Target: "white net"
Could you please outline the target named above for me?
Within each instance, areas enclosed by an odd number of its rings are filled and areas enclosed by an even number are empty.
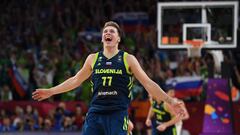
[[[201,53],[202,47],[191,47],[191,46],[187,48],[188,52],[188,57],[192,58],[193,57],[201,57]]]
[[[196,57],[201,57],[201,51],[204,44],[204,41],[200,40],[187,40],[189,41],[185,41],[185,45],[187,46],[188,56],[189,58]]]

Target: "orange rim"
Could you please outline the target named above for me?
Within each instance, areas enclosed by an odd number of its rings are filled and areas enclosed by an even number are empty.
[[[197,48],[202,47],[202,46],[204,43],[204,41],[200,40],[187,40],[183,42],[187,45],[190,45],[195,48],[196,47]]]

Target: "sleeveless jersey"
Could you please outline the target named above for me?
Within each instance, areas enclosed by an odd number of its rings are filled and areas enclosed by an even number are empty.
[[[131,91],[130,91],[133,85],[132,75],[128,69],[128,65],[126,61],[126,56],[129,55],[125,52],[120,50],[116,55],[109,59],[104,56],[102,51],[97,53],[96,54],[95,59],[93,64],[92,66],[93,70],[92,75],[92,85],[93,95],[89,110],[89,112],[105,113],[110,111],[114,111],[127,110],[130,102],[131,96]]]
[[[164,102],[162,102],[159,104],[155,101],[153,101],[152,105],[154,114],[153,119],[153,126],[155,129],[153,130],[156,130],[156,127],[161,124],[165,122],[170,121],[172,118],[171,114],[166,109],[164,106]],[[156,134],[159,135],[161,134],[162,135],[176,135],[176,129],[175,125],[171,125],[173,126],[169,126],[166,130],[161,132],[159,131],[158,130]]]
[[[164,104],[162,101],[159,105],[156,101],[153,101],[152,105],[154,114],[154,117],[153,117],[158,125],[164,122],[171,120],[171,114],[165,109]]]

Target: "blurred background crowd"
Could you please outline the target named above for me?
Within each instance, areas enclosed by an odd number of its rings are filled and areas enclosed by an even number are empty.
[[[201,58],[188,58],[185,50],[177,51],[161,50],[157,49],[157,32],[156,28],[157,0],[152,0],[147,2],[143,0],[130,0],[126,1],[116,0],[101,0],[97,2],[89,0],[23,0],[19,1],[13,0],[2,0],[0,6],[0,97],[1,103],[12,101],[34,102],[31,97],[31,93],[37,88],[47,88],[58,84],[76,73],[82,66],[86,57],[91,53],[101,50],[102,46],[101,41],[101,29],[105,22],[111,20],[116,20],[125,31],[123,37],[120,48],[132,54],[134,54],[148,75],[152,79],[164,88],[166,80],[174,77],[199,76],[205,78],[222,77],[222,71],[215,66],[215,62],[213,56],[205,50]],[[59,101],[72,101],[84,103],[86,107],[91,100],[90,82],[86,81],[77,89],[70,92],[54,96],[48,100],[48,102],[57,103],[54,109],[48,111],[50,113],[39,113],[39,108],[35,108],[31,104],[23,107],[19,106],[9,109],[0,108],[0,131],[80,131],[86,111],[83,112],[81,106],[77,105],[70,111],[66,109],[65,103]],[[224,62],[229,65],[229,76],[231,79],[231,83],[236,89],[240,89],[240,62],[240,50],[228,51],[223,51],[224,57]],[[143,23],[139,22],[132,27],[126,27],[116,16],[122,13],[143,13],[148,16],[148,21]],[[132,91],[134,101],[148,101],[148,95],[142,86],[136,80]],[[204,101],[206,97],[204,90],[204,81],[203,84],[203,89],[199,95],[191,97],[185,97],[184,101],[189,102]],[[15,82],[20,80],[20,84]]]

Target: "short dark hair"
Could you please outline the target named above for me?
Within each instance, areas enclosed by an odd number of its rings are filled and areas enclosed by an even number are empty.
[[[165,92],[168,92],[170,90],[174,90],[176,88],[172,85],[166,85],[163,87]]]
[[[105,23],[103,29],[109,26],[115,27],[117,30],[120,37],[122,36],[122,32],[119,26],[116,22],[112,21],[109,21]]]

